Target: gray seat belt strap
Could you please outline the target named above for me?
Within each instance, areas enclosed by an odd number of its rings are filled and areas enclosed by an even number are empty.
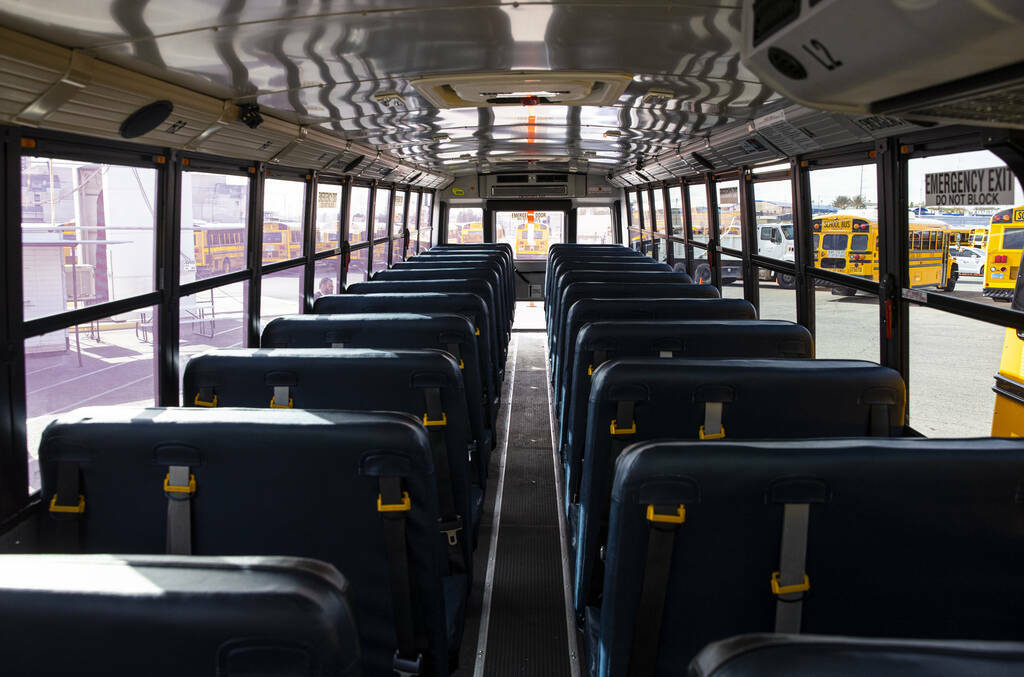
[[[461,352],[460,345],[456,343],[447,343],[446,346],[446,350],[451,354],[452,354],[458,364],[460,369],[464,369],[464,362],[461,356]]]
[[[79,463],[75,461],[59,461],[57,471],[57,487],[49,505],[50,516],[57,522],[55,532],[57,552],[66,553],[77,553],[81,551],[81,519],[85,509],[85,498],[81,491],[79,471]]]
[[[721,423],[723,406],[723,402],[705,402],[705,411],[704,422],[699,431],[699,439],[717,439],[724,438],[725,433]]]
[[[889,406],[884,404],[870,404],[869,425],[870,436],[888,437],[890,433],[889,418]]]
[[[773,573],[771,583],[772,590],[777,599],[775,625],[775,632],[797,634],[801,629],[802,602],[809,587],[809,579],[805,572],[810,503],[786,503],[784,507],[784,512],[781,542],[779,571]]]
[[[188,466],[170,466],[164,482],[164,491],[168,500],[166,549],[168,554],[185,555],[192,555],[191,514],[191,500],[196,488],[195,479]]]
[[[269,406],[272,408],[293,408],[293,400],[290,394],[290,387],[285,385],[286,386],[273,386],[273,396]]]

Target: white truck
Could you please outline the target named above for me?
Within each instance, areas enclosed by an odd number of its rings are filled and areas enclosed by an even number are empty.
[[[764,223],[757,225],[757,254],[764,257],[783,261],[794,262],[794,231],[791,223]],[[722,285],[730,284],[742,278],[742,268],[740,260],[732,256],[722,255],[721,261]],[[795,288],[795,277],[787,274],[777,274],[773,271],[761,268],[759,272],[759,279],[766,280],[775,279],[779,286],[786,289]],[[729,249],[742,250],[741,236],[733,230],[721,234],[721,247]],[[695,259],[695,268],[694,279],[711,280],[710,267],[705,259]]]

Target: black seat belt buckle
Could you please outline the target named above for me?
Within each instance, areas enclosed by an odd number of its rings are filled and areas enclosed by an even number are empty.
[[[438,522],[440,532],[446,534],[449,546],[454,546],[458,545],[458,532],[462,530],[463,524],[461,516],[455,516],[454,519],[446,521],[439,519]]]
[[[414,659],[410,659],[402,658],[396,649],[393,660],[393,669],[399,677],[417,677],[421,674],[422,668],[422,654],[417,654]]]

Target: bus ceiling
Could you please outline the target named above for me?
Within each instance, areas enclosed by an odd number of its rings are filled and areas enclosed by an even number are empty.
[[[938,11],[936,2],[872,2],[870,11],[856,11],[840,0],[709,1],[700,3],[560,2],[443,5],[427,0],[392,3],[254,7],[215,0],[190,0],[168,12],[151,3],[55,1],[28,6],[18,0],[0,0],[0,58],[6,85],[0,92],[0,122],[195,152],[425,188],[445,188],[459,175],[557,172],[605,177],[613,189],[755,165],[942,125],[961,124],[1024,130],[1024,109],[1015,104],[1024,88],[1024,6],[1017,0],[964,0],[956,12]],[[563,197],[556,188],[547,186],[522,197]],[[493,196],[520,197],[521,187],[503,186]]]

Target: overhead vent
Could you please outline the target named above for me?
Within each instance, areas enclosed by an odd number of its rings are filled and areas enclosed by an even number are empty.
[[[1023,125],[1020,101],[1024,78],[1024,4],[1017,0],[961,0],[954,11],[942,11],[946,4],[934,1],[870,2],[870,11],[850,12],[851,3],[840,0],[744,0],[742,61],[763,83],[792,101],[814,108],[849,113],[897,114],[913,121],[918,119],[1015,127]],[[877,36],[866,50],[864,35]]]
[[[504,185],[496,185],[491,187],[491,197],[541,197],[564,196],[568,195],[568,187],[565,185],[540,185],[533,184],[529,185],[516,186]]]
[[[568,175],[564,174],[539,174],[535,176],[536,183],[564,183],[568,181]]]
[[[518,71],[510,72],[441,75],[421,78],[410,83],[422,97],[438,108],[484,107],[506,105],[538,105],[542,104],[607,106],[615,104],[632,81],[632,76],[627,74],[569,71]]]
[[[508,175],[496,175],[495,179],[497,183],[528,183],[531,176],[524,174],[510,174]]]

